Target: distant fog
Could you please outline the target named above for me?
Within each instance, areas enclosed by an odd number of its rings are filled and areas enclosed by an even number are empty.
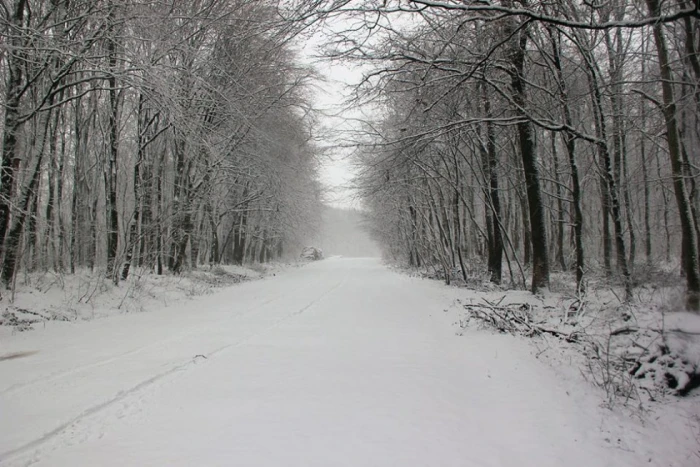
[[[322,249],[326,257],[338,255],[349,257],[381,257],[380,249],[372,239],[363,226],[365,222],[361,211],[350,209],[344,209],[329,207],[325,207],[322,218],[322,224],[319,238],[316,246]]]

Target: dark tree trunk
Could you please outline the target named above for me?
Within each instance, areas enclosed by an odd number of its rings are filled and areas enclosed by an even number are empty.
[[[114,26],[110,24],[111,33],[108,37],[106,46],[110,76],[107,81],[108,86],[109,104],[108,140],[109,144],[108,161],[105,176],[106,202],[107,208],[107,264],[106,273],[108,278],[112,279],[116,285],[119,280],[116,263],[118,252],[119,230],[119,217],[117,204],[118,162],[119,140],[119,97],[117,87],[117,47]],[[112,6],[109,13],[110,17],[110,23],[114,22]]]
[[[56,272],[63,272],[65,268],[65,257],[64,259],[66,229],[64,219],[62,214],[63,210],[64,182],[65,173],[66,145],[66,136],[64,132],[61,135],[61,146],[58,157],[58,163],[57,184],[56,189],[57,191],[55,215],[55,223],[57,230],[57,243],[55,263]],[[61,119],[65,121],[63,114]]]
[[[244,211],[239,214],[233,234],[233,263],[239,265],[243,264],[245,251],[247,222],[247,212],[245,211],[246,207],[244,205]]]
[[[5,91],[2,154],[2,159],[0,167],[0,243],[2,247],[0,254],[7,254],[9,246],[5,240],[10,224],[12,197],[16,182],[16,172],[20,164],[20,156],[18,152],[18,134],[22,125],[20,121],[20,105],[23,87],[23,77],[24,63],[22,37],[28,0],[17,0],[14,11],[11,12],[10,26],[13,30],[10,41],[11,47],[7,55],[7,79]],[[3,278],[7,284],[8,278]]]
[[[664,106],[663,113],[666,125],[666,135],[672,171],[673,183],[680,219],[682,238],[682,248],[685,252],[681,260],[684,264],[687,286],[686,305],[688,309],[696,312],[700,311],[700,274],[698,270],[698,259],[697,242],[692,214],[683,176],[682,160],[679,133],[676,119],[677,115],[670,63],[665,37],[662,24],[654,24],[653,29],[660,69],[662,92]],[[658,0],[646,0],[649,12],[653,16],[658,16],[660,12],[660,5]]]
[[[137,141],[138,147],[136,159],[133,172],[133,181],[134,209],[131,221],[129,227],[129,235],[125,249],[125,261],[122,269],[121,276],[121,280],[127,280],[133,260],[133,255],[138,245],[138,228],[141,222],[142,184],[142,176],[141,172],[145,159],[146,142],[145,141],[146,132],[150,123],[147,119],[147,114],[144,109],[144,96],[140,93],[139,98],[137,117],[138,118],[137,133]]]
[[[486,130],[487,143],[486,152],[486,159],[484,166],[485,175],[488,181],[486,214],[487,212],[487,229],[489,238],[488,257],[488,269],[490,276],[490,281],[496,284],[500,284],[502,280],[503,242],[501,227],[501,207],[499,191],[498,174],[498,156],[496,148],[496,142],[495,127],[490,119],[492,116],[490,99],[484,92],[484,109],[487,117]]]
[[[57,200],[57,179],[59,175],[57,164],[57,154],[58,136],[57,132],[59,123],[60,111],[56,111],[53,124],[46,127],[49,132],[49,149],[48,194],[47,204],[45,212],[46,228],[46,234],[44,240],[43,251],[45,252],[44,265],[45,270],[49,268],[49,263],[53,261],[55,270],[58,270],[57,261],[58,250],[56,246],[56,231],[57,229],[55,216]],[[37,250],[42,252],[42,249]]]
[[[644,207],[645,253],[647,266],[652,265],[652,248],[651,233],[650,210],[650,198],[648,157],[646,147],[646,107],[644,99],[640,99],[640,109],[641,119],[640,152],[642,173],[644,188],[643,187],[644,197]],[[642,76],[646,76],[646,60],[642,59],[641,66]],[[643,42],[642,49],[646,54],[646,48]]]
[[[524,68],[528,33],[525,26],[517,35],[517,43],[512,46],[510,61],[512,68],[510,75],[510,83],[514,101],[520,120],[517,125],[518,138],[525,179],[529,213],[530,229],[532,248],[532,260],[533,268],[531,289],[534,293],[549,286],[549,272],[548,249],[544,208],[540,184],[540,180],[535,143],[535,134],[532,123],[527,114]]]

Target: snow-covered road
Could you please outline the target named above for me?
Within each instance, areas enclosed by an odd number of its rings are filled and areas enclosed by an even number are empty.
[[[158,311],[76,323],[53,323],[46,328],[13,336],[0,343],[0,356],[25,351],[27,356],[0,361],[0,465],[91,466],[529,466],[618,466],[659,465],[644,455],[605,441],[600,429],[603,412],[592,398],[573,396],[552,370],[536,360],[526,342],[478,331],[456,336],[456,311],[446,311],[458,291],[395,273],[371,259],[330,259]]]

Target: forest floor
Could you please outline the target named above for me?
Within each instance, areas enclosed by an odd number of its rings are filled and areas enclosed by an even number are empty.
[[[700,400],[694,392],[680,398],[657,385],[624,395],[625,385],[611,381],[608,389],[598,381],[598,368],[585,362],[609,360],[611,346],[594,358],[580,357],[596,346],[594,327],[579,325],[604,308],[614,310],[630,330],[614,335],[631,338],[657,326],[621,317],[635,312],[604,305],[605,300],[587,300],[576,310],[563,294],[535,298],[523,292],[456,288],[390,271],[377,260],[331,258],[185,300],[189,284],[164,306],[147,313],[106,313],[104,319],[53,320],[32,325],[34,330],[6,332],[0,338],[0,465],[108,465],[419,466],[694,466],[700,461]]]

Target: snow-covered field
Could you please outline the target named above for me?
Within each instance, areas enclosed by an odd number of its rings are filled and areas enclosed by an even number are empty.
[[[457,326],[465,312],[455,299],[465,300],[471,292],[391,272],[376,260],[332,258],[190,300],[184,299],[154,312],[121,314],[88,321],[51,322],[32,331],[0,337],[0,465],[91,466],[159,465],[176,466],[538,466],[691,466],[700,465],[700,435],[697,430],[697,402],[660,405],[634,415],[602,407],[605,394],[585,381],[576,368],[545,364],[536,357],[541,351],[526,340]]]

